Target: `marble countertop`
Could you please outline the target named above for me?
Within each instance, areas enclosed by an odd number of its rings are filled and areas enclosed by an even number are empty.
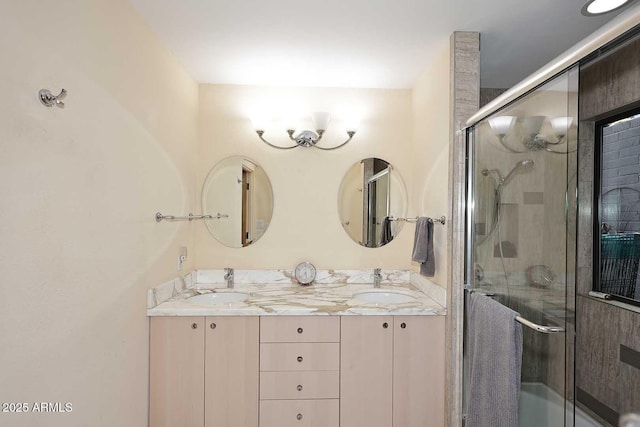
[[[380,289],[374,289],[372,283],[320,283],[310,286],[302,286],[290,283],[253,284],[249,283],[236,284],[234,289],[228,289],[220,284],[195,284],[183,287],[166,300],[154,306],[150,306],[147,311],[147,316],[203,316],[248,315],[255,316],[278,315],[445,315],[446,311],[444,307],[408,281],[397,281],[393,283],[383,284]],[[416,298],[410,302],[395,304],[375,304],[352,299],[354,294],[365,291],[383,292],[388,290],[396,291]],[[211,292],[219,293],[232,292],[246,293],[250,297],[247,301],[212,305],[201,305],[188,301],[188,297]]]

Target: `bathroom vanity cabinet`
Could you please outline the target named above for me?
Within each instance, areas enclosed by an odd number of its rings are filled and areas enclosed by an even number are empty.
[[[248,427],[258,427],[258,420],[259,344],[259,318],[254,316],[177,317],[152,317],[150,327],[150,427],[223,427],[227,426]]]
[[[341,403],[340,427],[440,427],[444,425],[444,317],[438,316],[342,316],[341,321]]]
[[[378,316],[355,315],[351,316],[285,316],[151,317],[150,427],[180,426],[187,427],[378,427],[443,427],[444,420],[444,316]]]

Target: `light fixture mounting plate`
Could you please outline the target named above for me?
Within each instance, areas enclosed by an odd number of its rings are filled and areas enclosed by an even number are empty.
[[[320,137],[317,133],[309,130],[304,130],[294,137],[295,141],[296,141],[297,145],[305,147],[311,147],[315,145],[319,141]]]

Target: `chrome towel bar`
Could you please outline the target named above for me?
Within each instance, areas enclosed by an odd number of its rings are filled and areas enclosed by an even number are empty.
[[[410,223],[414,223],[418,221],[418,217],[408,218],[403,218],[389,217],[390,222],[391,221],[402,221]],[[444,216],[439,217],[441,218],[428,218],[430,219],[434,222],[441,223],[439,224],[445,225],[446,223],[446,217]]]
[[[528,327],[538,332],[549,334],[565,332],[564,328],[556,326],[552,326],[540,325],[530,321],[520,316],[516,316],[515,320],[523,325]],[[490,292],[486,292],[468,288],[469,285],[465,285],[465,289],[470,293],[477,292],[489,297],[496,295]]]
[[[218,213],[215,215],[194,215],[191,213],[188,214],[188,216],[180,216],[164,215],[159,212],[158,211],[155,215],[156,222],[161,222],[162,220],[173,221],[183,221],[187,220],[189,221],[201,219],[213,219],[228,218],[228,214],[222,214]]]
[[[565,330],[564,328],[556,326],[546,326],[537,324],[530,321],[520,316],[516,316],[515,320],[520,323],[534,330],[542,333],[549,334],[564,332]]]

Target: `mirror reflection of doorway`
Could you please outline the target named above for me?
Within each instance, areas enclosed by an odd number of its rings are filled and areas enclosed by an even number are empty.
[[[253,211],[253,196],[252,198],[254,174],[253,164],[245,160],[242,166],[242,185],[241,189],[242,193],[242,215],[241,238],[242,246],[246,246],[252,243],[254,233],[252,228],[254,212]]]
[[[383,160],[375,158],[364,160],[364,174],[367,204],[364,207],[364,225],[363,230],[364,234],[363,239],[367,247],[377,247],[382,246],[382,232],[383,220],[390,215],[390,193],[389,189],[390,169],[390,165]]]
[[[382,225],[383,219],[389,216],[389,170],[388,168],[373,176],[368,183],[368,191],[369,199],[367,217],[367,242],[370,242],[372,247],[377,247],[381,245]]]

